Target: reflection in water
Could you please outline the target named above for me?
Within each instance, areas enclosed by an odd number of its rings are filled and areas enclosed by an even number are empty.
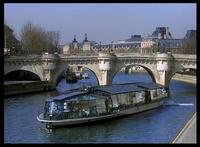
[[[29,94],[21,96],[17,96],[5,99],[4,106],[4,142],[7,143],[170,143],[196,110],[196,86],[194,85],[176,81],[171,81],[170,85],[171,95],[171,100],[177,104],[194,104],[189,106],[182,105],[173,107],[166,105],[156,109],[144,112],[133,115],[85,125],[62,128],[54,129],[48,132],[45,128],[44,125],[37,121],[36,117],[38,113],[38,109],[43,109],[43,105],[46,98],[57,93],[56,91],[52,92]],[[113,83],[143,81],[149,82],[153,80],[146,73],[133,75],[126,75],[122,73],[118,73],[118,75],[114,78]],[[60,82],[57,87],[58,92],[62,92],[70,88],[81,87],[81,82],[85,84],[90,84],[91,81],[94,86],[98,82],[91,78],[86,80],[81,80],[76,84],[73,85]]]

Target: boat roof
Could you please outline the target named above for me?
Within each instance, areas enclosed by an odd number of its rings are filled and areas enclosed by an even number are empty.
[[[115,85],[103,86],[95,88],[96,91],[101,91],[111,94],[115,94],[124,93],[138,91],[144,91],[144,89],[136,86],[135,82],[134,84],[125,84]]]
[[[160,88],[165,87],[159,84],[153,83],[138,82],[136,83],[132,83],[118,84],[114,85],[98,86],[93,88],[94,92],[97,91],[105,92],[112,95],[116,94],[125,93],[131,92],[144,91],[144,88],[147,89],[151,90],[152,89]],[[47,99],[47,101],[58,100],[70,99],[71,98],[75,96],[84,94],[88,93],[87,91],[75,90],[77,91],[72,91],[66,92],[60,95]],[[96,98],[94,97],[96,96],[92,95],[93,98]],[[89,94],[88,96],[90,97]]]
[[[49,98],[48,100],[50,101],[55,100],[61,100],[72,97],[73,96],[80,95],[81,94],[85,94],[88,92],[84,91],[74,91],[76,92],[72,92],[64,94],[63,94],[53,97]]]
[[[147,83],[141,82],[143,83],[138,83],[137,86],[143,88],[149,89],[150,90],[158,88],[162,88],[165,86],[155,83],[151,82],[153,83]]]

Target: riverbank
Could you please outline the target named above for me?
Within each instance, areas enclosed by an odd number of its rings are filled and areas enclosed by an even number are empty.
[[[196,143],[197,139],[196,141],[197,138],[196,137],[196,112],[187,123],[177,136],[172,143]]]
[[[6,81],[8,82],[4,82],[4,96],[9,96],[21,94],[33,93],[36,92],[47,91],[55,89],[55,87],[50,83],[46,81]]]
[[[196,84],[196,76],[189,75],[185,75],[176,73],[173,77],[172,79],[175,80],[181,81],[193,84]]]
[[[188,75],[176,73],[172,78],[174,80],[185,82],[193,84],[196,84],[196,76],[192,75]],[[136,70],[131,73],[127,73],[131,75],[135,73],[148,73],[144,70]]]
[[[40,82],[42,81],[8,81],[4,82],[4,96],[9,96],[13,95],[24,94],[36,92],[39,92],[53,90],[55,89],[55,86],[46,81]],[[196,84],[196,76],[187,75],[179,74],[175,74],[172,79],[175,80],[181,81],[189,83]]]

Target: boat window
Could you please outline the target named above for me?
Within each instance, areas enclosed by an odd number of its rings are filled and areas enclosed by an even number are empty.
[[[95,116],[100,115],[106,113],[105,99],[102,98],[98,99],[92,99],[92,100],[87,98],[88,100],[83,99],[78,101],[72,101],[68,103],[68,105],[66,104],[64,104],[64,108],[66,108],[66,105],[67,105],[68,110],[70,111],[65,114],[70,114],[66,116],[69,118],[73,118]],[[66,112],[65,110],[64,112]]]
[[[97,107],[96,106],[92,106],[91,108],[90,106],[90,115],[93,116],[97,115]]]
[[[49,107],[48,105],[49,110],[48,110],[50,114],[53,114],[58,113],[63,110],[61,102],[60,102],[53,101],[49,103]]]
[[[131,103],[133,104],[137,103],[136,100],[136,94],[137,93],[134,92],[130,93]]]
[[[90,109],[82,109],[82,117],[88,117],[90,113],[89,110]]]
[[[158,95],[162,95],[163,94],[162,89],[157,89],[157,93]]]
[[[64,112],[69,112],[70,110],[68,106],[68,102],[64,102]]]
[[[145,92],[145,103],[147,103],[151,102],[151,97],[150,92],[151,91],[147,90]]]
[[[106,110],[105,99],[98,99],[96,102],[97,113],[100,114],[106,113]]]
[[[118,101],[119,105],[127,105],[128,103],[128,94],[126,93],[122,93],[124,94],[117,94]]]
[[[151,90],[151,98],[153,99],[157,99],[167,96],[167,92],[165,88],[161,88],[157,89]]]
[[[165,88],[161,88],[163,89],[157,89],[156,93],[157,91],[157,97],[158,95],[162,97],[164,96],[167,96],[167,92]]]
[[[135,97],[137,95],[135,94],[137,93],[134,92],[130,93],[131,98],[132,97]]]
[[[157,97],[157,90],[151,90],[151,92],[152,98]]]
[[[110,113],[112,108],[112,99],[109,97],[108,96],[105,100],[105,102],[106,108],[108,113]]]
[[[116,95],[115,95],[111,96],[111,97],[113,104],[113,108],[117,108],[119,106],[118,101]]]
[[[142,102],[144,102],[145,98],[144,96],[144,92],[136,92],[136,99],[137,103]]]
[[[134,95],[132,93],[128,93],[127,97],[128,95],[128,105],[133,104],[133,99],[132,95]]]
[[[161,88],[161,92],[163,95],[167,94],[167,92],[165,88],[163,88],[162,90]]]
[[[54,102],[50,102],[49,105],[49,113],[52,114],[56,112],[57,110],[57,104]]]
[[[49,111],[48,109],[49,107],[49,103],[51,102],[47,101],[46,100],[44,110],[44,114],[45,116],[48,115]]]

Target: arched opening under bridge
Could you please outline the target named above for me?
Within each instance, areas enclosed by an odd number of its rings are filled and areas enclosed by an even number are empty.
[[[87,67],[83,66],[66,66],[66,68],[63,68],[59,74],[58,75],[56,79],[56,90],[59,92],[63,92],[72,89],[82,88],[90,86],[95,86],[99,85],[99,81],[94,71],[91,69]],[[81,78],[78,78],[80,71],[75,71],[75,73],[77,77],[77,82],[67,82],[66,80],[66,76],[69,76],[66,73],[67,69],[71,69],[74,68],[76,70],[81,70],[83,75],[82,76]]]
[[[40,77],[38,75],[33,72],[25,70],[14,70],[16,71],[12,71],[8,73],[4,76],[4,81],[41,81]]]
[[[153,74],[151,70],[147,67],[141,65],[131,64],[133,65],[129,65],[124,67],[119,71],[115,73],[112,81],[113,84],[125,83],[140,82],[155,82],[155,79]],[[132,70],[132,71],[130,70],[131,68]]]
[[[185,97],[189,97],[187,96],[193,93],[196,93],[196,69],[188,68],[182,68],[173,73],[169,78],[169,87],[172,99],[173,98],[180,97],[180,95],[184,96]],[[190,100],[189,98],[188,100]],[[193,87],[195,88],[192,88]],[[186,90],[183,90],[184,89]]]

